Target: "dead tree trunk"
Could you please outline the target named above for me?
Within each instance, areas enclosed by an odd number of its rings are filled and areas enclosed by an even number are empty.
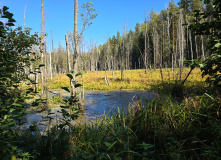
[[[40,46],[41,58],[41,64],[43,65],[44,62],[44,57],[43,44],[44,46],[43,39],[43,14],[44,0],[42,0],[41,9],[41,31],[40,36],[41,42]],[[44,70],[43,66],[39,69],[41,70],[41,98],[43,98],[44,90]]]
[[[145,70],[145,74],[147,74],[147,40],[146,40],[148,35],[146,34],[148,34],[147,31],[147,20],[148,20],[146,17],[146,21],[145,24],[146,22],[145,31],[145,49],[144,60]]]
[[[66,42],[67,56],[67,69],[69,74],[71,74],[71,59],[69,45],[70,47],[69,42],[68,36],[66,33],[65,38]],[[71,91],[71,96],[74,96],[74,84],[72,83],[73,79],[70,78],[70,83],[71,89],[70,93]]]

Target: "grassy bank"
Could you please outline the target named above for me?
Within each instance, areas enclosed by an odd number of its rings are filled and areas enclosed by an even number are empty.
[[[146,104],[142,104],[138,101],[132,105],[131,109],[125,111],[121,113],[116,113],[85,125],[77,126],[72,126],[67,119],[52,128],[43,135],[37,132],[28,131],[18,135],[22,140],[18,146],[21,147],[32,156],[33,159],[101,159],[143,159],[141,160],[150,159],[169,159],[173,160],[182,159],[220,159],[221,151],[221,125],[219,109],[220,109],[220,94],[215,97],[205,94],[202,98],[185,99],[182,104],[174,104],[169,98],[165,97],[157,98]]]

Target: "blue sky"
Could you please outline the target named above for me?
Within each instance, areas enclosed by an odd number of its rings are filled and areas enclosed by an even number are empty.
[[[79,7],[84,3],[88,2],[92,2],[96,10],[95,13],[99,13],[97,17],[93,22],[93,23],[84,33],[85,40],[86,44],[86,51],[92,39],[98,45],[103,43],[111,36],[116,35],[117,31],[123,32],[124,25],[126,25],[126,29],[128,30],[132,29],[133,31],[137,22],[140,23],[144,21],[144,15],[153,8],[154,11],[159,13],[162,9],[166,9],[167,6],[170,1],[168,0],[79,0]],[[44,7],[46,16],[46,20],[45,29],[48,34],[47,43],[48,41],[48,50],[51,51],[51,29],[53,33],[54,47],[57,48],[60,42],[63,47],[65,47],[65,35],[68,31],[73,32],[74,22],[74,0],[44,0]],[[16,21],[16,26],[19,25],[24,26],[24,11],[26,5],[26,27],[32,28],[32,33],[36,32],[40,33],[41,11],[41,0],[0,0],[0,6],[9,6],[9,11],[13,13]],[[79,21],[79,28],[81,28],[82,23]],[[180,0],[175,0],[174,3],[177,4]],[[81,9],[78,10],[81,12]]]

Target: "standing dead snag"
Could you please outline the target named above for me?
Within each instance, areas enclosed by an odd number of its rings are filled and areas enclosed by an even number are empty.
[[[40,38],[41,42],[40,47],[41,59],[41,66],[44,62],[44,57],[43,44],[44,46],[43,39],[43,12],[44,4],[44,0],[42,0],[41,9],[41,27]],[[43,66],[42,65],[41,67],[40,69],[41,73],[41,98],[43,98],[44,90],[44,70]]]
[[[71,74],[71,59],[69,45],[70,47],[69,43],[68,36],[66,33],[65,38],[66,42],[67,56],[67,63],[68,61],[67,65],[68,73]],[[74,90],[74,84],[72,83],[73,79],[70,78],[70,83],[71,89],[70,93],[71,91],[71,96],[74,96],[75,95]]]

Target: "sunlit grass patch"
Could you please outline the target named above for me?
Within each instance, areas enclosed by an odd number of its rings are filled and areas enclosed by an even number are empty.
[[[114,71],[114,77],[113,75],[113,71],[106,71],[108,79],[109,85],[105,81],[105,76],[106,76],[104,71],[92,72],[84,73],[84,86],[86,90],[107,90],[107,91],[119,89],[142,90],[152,90],[159,91],[163,93],[169,93],[172,85],[176,82],[181,83],[186,77],[190,70],[189,68],[183,68],[182,70],[178,69],[173,71],[170,69],[162,69],[162,76],[160,70],[161,69],[156,69],[148,70],[146,75],[144,69],[134,70],[124,70],[124,75],[121,81],[121,70]],[[186,81],[184,85],[185,93],[190,93],[193,91],[192,89],[198,93],[205,89],[206,85],[205,81],[206,77],[202,78],[200,69],[196,67],[192,72]],[[69,78],[63,74],[58,74],[53,80],[48,82],[48,86],[52,89],[57,89],[61,87],[69,87],[70,85]],[[82,76],[78,76],[78,82],[82,84],[83,82]]]
[[[70,85],[70,81],[69,77],[68,77],[64,74],[58,74],[57,76],[53,77],[53,78],[52,82],[49,78],[47,81],[47,87],[50,89],[60,89],[62,87],[69,87]]]

